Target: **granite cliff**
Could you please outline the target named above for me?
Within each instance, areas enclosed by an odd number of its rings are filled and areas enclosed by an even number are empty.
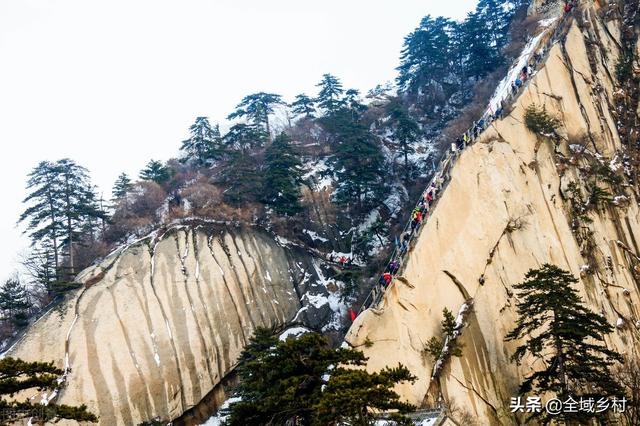
[[[99,415],[101,424],[135,424],[156,418],[166,420],[177,418],[209,396],[214,407],[222,396],[220,387],[232,371],[237,358],[256,326],[283,326],[295,323],[329,331],[336,328],[343,313],[335,288],[325,285],[322,263],[304,250],[255,227],[235,227],[227,225],[191,223],[171,226],[120,249],[95,266],[83,271],[76,279],[84,285],[37,321],[6,354],[28,360],[52,360],[65,371],[64,383],[55,399],[57,403],[87,404],[90,410]]]
[[[397,388],[409,402],[433,406],[442,401],[466,410],[479,424],[506,425],[518,423],[508,406],[524,376],[541,365],[529,358],[520,367],[508,360],[519,342],[505,342],[504,337],[513,327],[516,317],[514,284],[522,281],[527,270],[553,262],[580,278],[579,291],[586,303],[617,327],[606,343],[627,356],[637,356],[640,321],[640,215],[637,180],[638,66],[633,64],[635,76],[621,82],[615,69],[630,45],[638,58],[638,2],[604,4],[587,1],[562,18],[563,3],[535,4],[530,11],[558,17],[552,29],[555,38],[542,37],[539,46],[547,46],[542,64],[502,119],[495,120],[475,143],[461,153],[451,173],[451,180],[407,257],[401,277],[395,279],[377,309],[368,309],[356,319],[346,338],[347,343],[365,351],[371,371],[400,362],[409,367],[419,380]],[[425,343],[439,331],[443,308],[448,308],[462,320],[463,353],[434,368],[434,362],[424,354]],[[557,135],[536,135],[525,126],[525,110],[533,104],[560,120]],[[609,195],[588,208],[595,184]]]

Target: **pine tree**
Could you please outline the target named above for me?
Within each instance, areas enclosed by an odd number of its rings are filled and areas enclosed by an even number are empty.
[[[483,23],[486,31],[490,40],[490,45],[495,51],[500,52],[506,45],[508,41],[508,32],[512,16],[515,9],[508,1],[502,0],[479,0],[476,8],[476,12]]]
[[[85,204],[79,209],[79,213],[85,217],[80,222],[80,236],[86,241],[91,244],[95,243],[98,237],[104,237],[108,216],[107,207],[102,196],[98,196],[96,186],[89,186],[85,191]]]
[[[444,348],[445,342],[448,338],[448,353],[452,356],[461,357],[463,345],[458,340],[454,339],[453,340],[456,323],[455,319],[452,313],[449,309],[445,308],[443,310],[443,318],[441,322],[442,332],[442,337],[433,336],[427,343],[424,350],[431,356],[434,361],[438,360],[441,356]]]
[[[260,197],[260,192],[262,188],[261,181],[261,176],[253,158],[239,151],[233,151],[229,153],[229,157],[222,170],[221,177],[219,183],[225,187],[223,194],[225,200],[231,204],[240,205],[244,203],[258,201]]]
[[[380,197],[385,187],[384,163],[385,161],[379,146],[374,137],[363,122],[355,118],[350,110],[343,108],[320,120],[326,130],[332,134],[336,141],[335,154],[331,160],[339,183],[333,195],[336,202],[356,209],[361,213],[373,205]]]
[[[140,179],[144,180],[151,181],[161,184],[166,183],[171,177],[171,170],[168,166],[163,164],[159,161],[151,159],[147,164],[144,169],[140,173]]]
[[[129,177],[126,173],[123,173],[118,176],[113,186],[112,192],[112,196],[114,200],[122,200],[128,195],[131,190],[133,186]]]
[[[294,150],[290,143],[290,139],[285,133],[281,133],[266,150],[265,158],[266,166],[263,184],[263,199],[265,203],[272,206],[277,213],[287,215],[294,215],[302,210],[299,201],[301,195],[299,186],[302,180],[302,174],[301,170],[302,166],[298,153]]]
[[[331,349],[325,336],[315,333],[308,333],[296,338],[290,338],[280,342],[270,329],[258,328],[239,358],[237,370],[240,380],[236,395],[242,399],[230,405],[226,424],[230,426],[240,425],[290,424],[313,425],[335,425],[345,422],[349,424],[372,424],[372,409],[399,410],[394,420],[400,424],[406,424],[407,418],[401,415],[415,408],[399,401],[399,397],[392,389],[398,382],[414,380],[406,368],[400,366],[394,369],[386,369],[378,373],[367,373],[365,369],[351,370],[348,366],[363,367],[367,360],[361,352],[351,349]]]
[[[394,124],[393,136],[398,142],[400,150],[404,157],[405,183],[409,183],[409,178],[410,168],[408,156],[416,150],[412,147],[414,145],[420,135],[420,128],[417,122],[411,118],[406,110],[402,106],[398,100],[389,104],[389,112],[393,126]]]
[[[29,310],[31,307],[26,287],[20,282],[18,278],[9,278],[0,289],[0,309],[3,313],[3,318],[10,321],[16,327],[23,327],[28,324]]]
[[[487,29],[484,21],[481,15],[477,12],[470,12],[467,17],[462,26],[462,43],[465,48],[466,64],[467,77],[481,78],[494,70],[504,62],[499,49],[492,45],[494,37]]]
[[[32,247],[31,251],[22,259],[21,264],[30,280],[30,284],[41,286],[46,291],[49,296],[54,295],[62,285],[58,280],[58,271],[55,264],[55,254],[51,242],[47,240],[44,240]]]
[[[411,426],[415,424],[403,414],[414,412],[416,407],[408,403],[400,401],[399,396],[393,389],[396,384],[407,381],[412,382],[416,379],[405,366],[399,365],[393,368],[387,367],[377,373],[370,373],[363,369],[348,369],[340,367],[334,369],[330,372],[331,376],[322,392],[320,399],[314,407],[316,414],[315,425],[377,425],[375,412],[390,412],[388,419],[390,424]],[[365,365],[364,361],[359,365]]]
[[[264,129],[260,126],[252,124],[247,124],[239,123],[232,126],[227,134],[223,138],[223,142],[227,150],[235,151],[243,153],[243,155],[247,155],[249,150],[255,148],[263,146],[267,138],[267,134]]]
[[[356,89],[349,89],[345,92],[345,96],[343,101],[346,108],[347,108],[351,111],[354,118],[355,119],[359,118],[367,109],[367,106],[360,102],[359,91]]]
[[[315,113],[315,104],[314,100],[305,94],[300,94],[295,97],[295,101],[292,103],[290,105],[295,116],[303,115],[306,117],[313,117]]]
[[[60,197],[61,183],[59,179],[60,171],[56,164],[48,161],[43,161],[32,170],[27,181],[27,189],[32,191],[22,202],[31,204],[20,216],[18,223],[28,220],[26,231],[31,239],[32,246],[41,241],[48,241],[52,247],[54,265],[54,269],[57,277],[60,268],[59,249],[59,240],[63,234],[64,227],[61,201]]]
[[[190,137],[182,142],[181,150],[185,152],[186,156],[186,160],[194,162],[197,166],[204,166],[212,160],[219,160],[223,155],[219,126],[212,127],[206,117],[197,117],[194,124],[189,127]]]
[[[229,120],[246,116],[254,125],[264,125],[267,137],[270,138],[271,131],[269,121],[269,115],[273,113],[275,105],[283,104],[281,96],[276,94],[270,93],[260,92],[246,96],[237,106],[236,110],[227,117]]]
[[[59,387],[58,379],[64,372],[51,363],[37,362],[27,362],[14,358],[9,357],[0,359],[0,396],[11,396],[27,389],[52,390]],[[50,422],[61,419],[67,419],[85,422],[97,422],[98,418],[88,410],[84,404],[78,407],[52,403],[45,405],[29,401],[21,402],[12,398],[8,399],[0,398],[0,410],[3,414],[2,421],[13,424],[27,418],[33,418],[32,421]]]
[[[344,91],[342,87],[342,84],[338,78],[330,74],[324,74],[321,82],[316,85],[320,90],[316,101],[319,107],[325,111],[325,114],[331,114],[335,112],[344,105],[344,103],[341,98]]]
[[[520,394],[534,392],[538,394],[551,393],[561,400],[587,398],[622,397],[623,391],[608,369],[617,361],[622,362],[622,356],[607,347],[603,336],[612,332],[613,328],[604,317],[585,307],[577,291],[571,287],[579,281],[569,273],[551,264],[545,264],[541,268],[527,272],[525,281],[513,286],[517,291],[520,301],[516,304],[518,315],[515,328],[505,337],[507,341],[527,339],[525,343],[516,348],[511,360],[520,363],[526,355],[542,360],[544,368],[526,377],[520,387]],[[543,419],[570,422],[583,422],[599,415],[585,411],[565,412],[555,416],[540,412],[533,416],[543,415]]]
[[[446,18],[440,17],[433,19],[429,14],[422,19],[418,28],[406,37],[400,59],[399,74],[397,81],[403,91],[415,92],[432,80],[441,81],[448,73],[450,69],[449,48],[449,32],[453,23]]]
[[[464,76],[466,73],[465,67],[468,53],[465,43],[464,22],[458,22],[454,21],[450,23],[449,38],[449,56],[451,63],[451,69],[454,74],[460,76]]]
[[[69,271],[71,275],[75,272],[74,255],[74,247],[81,233],[82,226],[89,220],[100,218],[104,218],[104,213],[95,207],[95,195],[86,169],[69,159],[63,159],[54,163],[43,161],[30,173],[26,188],[32,191],[23,202],[30,205],[20,216],[19,223],[28,220],[26,232],[31,238],[33,246],[44,240],[48,241],[53,251],[55,268],[59,272],[62,265],[60,258],[60,250],[65,248]]]
[[[59,168],[62,182],[61,187],[62,207],[62,211],[65,221],[65,233],[62,241],[62,246],[66,248],[68,259],[68,268],[71,275],[75,274],[75,266],[74,253],[76,242],[80,241],[83,234],[83,228],[89,222],[95,219],[103,219],[107,216],[100,210],[96,202],[96,196],[94,188],[90,183],[87,170],[70,159],[62,159],[56,163]]]

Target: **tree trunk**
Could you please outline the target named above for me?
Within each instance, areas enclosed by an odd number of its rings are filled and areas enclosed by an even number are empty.
[[[103,216],[101,219],[101,236],[102,240],[105,240],[106,228],[106,224],[105,217]],[[104,214],[105,214],[104,206],[103,202],[105,202],[101,194],[100,203],[100,213],[104,215]]]
[[[69,269],[72,276],[74,272],[73,245],[72,219],[71,216],[71,207],[69,182],[69,178],[68,174],[65,174],[65,189],[66,211],[67,221],[68,243]]]
[[[568,388],[565,370],[564,365],[564,360],[561,342],[557,336],[554,336],[554,344],[556,352],[556,357],[558,361],[558,370],[560,377],[562,385],[563,391],[568,395]],[[554,323],[556,320],[556,313],[557,312],[553,311]],[[565,425],[570,426],[569,420],[565,420]]]
[[[267,113],[265,117],[266,129],[267,130],[268,142],[270,144],[272,140],[271,137],[271,132],[269,120],[268,113]]]
[[[403,152],[404,150],[404,156],[405,176],[405,184],[408,184],[409,178],[408,159],[408,154],[407,145],[405,144],[402,146],[404,147]]]
[[[48,190],[47,195],[49,203],[50,212],[50,216],[52,224],[52,233],[51,237],[53,246],[54,254],[54,264],[56,279],[58,279],[59,263],[57,242],[56,227],[56,221],[55,210],[53,204],[53,196],[50,190]]]

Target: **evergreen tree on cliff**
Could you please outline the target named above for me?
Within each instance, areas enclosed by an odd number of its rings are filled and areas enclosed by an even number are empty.
[[[341,98],[344,91],[342,84],[338,78],[330,74],[324,74],[321,81],[316,86],[320,88],[318,96],[316,100],[320,108],[324,110],[327,115],[335,112],[344,105]]]
[[[394,139],[398,141],[399,149],[404,158],[405,180],[406,184],[409,180],[410,166],[408,156],[416,150],[412,147],[420,136],[420,128],[417,122],[411,118],[405,108],[397,100],[389,104],[389,111],[392,122],[394,126],[393,133]]]
[[[269,121],[269,115],[273,113],[275,105],[283,104],[281,96],[276,94],[270,93],[260,92],[246,96],[237,106],[236,110],[227,117],[229,120],[237,118],[246,117],[255,125],[264,125],[267,136],[269,139],[271,131]]]
[[[51,242],[47,240],[43,240],[31,249],[29,253],[22,258],[21,264],[32,284],[42,286],[49,296],[55,295],[58,285],[58,273],[55,264],[55,254]]]
[[[260,200],[261,182],[261,176],[253,158],[244,154],[240,151],[231,151],[221,173],[219,181],[224,187],[223,195],[225,200],[230,203],[236,205],[241,205],[248,202],[254,202]]]
[[[263,197],[265,203],[272,206],[277,213],[288,215],[293,215],[301,211],[301,207],[299,201],[300,195],[300,185],[302,181],[302,164],[298,154],[290,144],[291,140],[285,133],[281,133],[266,150],[266,169],[264,174],[263,187]]]
[[[405,37],[404,44],[400,59],[400,66],[396,69],[400,72],[397,80],[399,87],[406,91],[414,92],[428,83],[432,80],[441,81],[449,71],[450,67],[449,60],[449,30],[452,24],[447,18],[439,17],[433,19],[429,14],[422,19],[418,28],[413,32]]]
[[[151,159],[147,164],[144,169],[140,173],[140,179],[144,180],[151,181],[161,184],[166,183],[171,177],[171,170],[168,166],[157,160]]]
[[[290,104],[292,111],[295,116],[303,115],[306,117],[312,117],[315,113],[315,104],[314,100],[305,94],[296,95],[294,102]]]
[[[223,143],[228,153],[230,151],[238,151],[245,155],[249,155],[248,151],[255,148],[263,146],[269,137],[266,132],[260,125],[239,123],[232,126],[223,138]]]
[[[131,180],[126,173],[121,173],[118,177],[115,182],[112,189],[112,195],[113,199],[117,201],[124,199],[131,190],[132,186]]]
[[[76,271],[76,264],[74,256],[75,247],[86,233],[94,231],[91,224],[100,219],[105,219],[106,215],[100,208],[97,202],[97,197],[93,186],[90,182],[87,169],[77,164],[71,159],[61,159],[56,164],[60,171],[62,205],[66,231],[62,240],[62,246],[66,248],[69,272],[72,276]]]
[[[462,35],[462,45],[465,49],[466,63],[465,67],[467,76],[477,78],[481,78],[494,70],[505,61],[501,54],[500,50],[493,45],[495,36],[485,27],[485,23],[482,15],[478,12],[470,12],[461,27]]]
[[[60,386],[58,382],[64,371],[56,367],[52,363],[36,362],[27,362],[11,357],[0,359],[0,396],[12,396],[24,390],[33,389],[52,391]],[[59,404],[50,402],[45,406],[38,401],[34,402],[27,400],[23,402],[12,399],[0,398],[0,411],[2,415],[1,424],[6,424],[23,421],[28,418],[33,418],[33,421],[45,421],[49,422],[63,419],[67,419],[85,422],[97,422],[98,418],[88,410],[84,404],[78,407]]]
[[[96,196],[92,186],[86,169],[69,159],[63,159],[54,163],[46,161],[41,162],[29,175],[27,187],[31,191],[23,202],[30,205],[19,218],[19,222],[28,221],[26,231],[32,239],[32,245],[40,245],[45,241],[49,243],[53,251],[55,270],[59,273],[63,265],[60,258],[61,250],[65,251],[68,270],[72,276],[75,272],[74,249],[89,221],[106,217],[104,213],[96,206]]]
[[[20,282],[18,278],[11,278],[6,280],[0,291],[0,309],[3,314],[3,318],[10,321],[16,327],[22,327],[28,324],[29,309],[31,308],[31,304],[29,298],[26,287]]]
[[[510,1],[500,0],[479,0],[476,8],[476,12],[479,16],[483,23],[485,30],[489,36],[491,46],[498,52],[505,47],[508,41],[508,35],[510,22],[515,8]]]
[[[221,159],[223,152],[221,145],[221,137],[218,125],[212,127],[206,117],[197,117],[194,124],[189,127],[190,137],[182,142],[181,150],[186,154],[186,160],[192,162],[201,167],[207,165],[208,161]]]
[[[331,349],[325,336],[315,333],[308,333],[296,338],[290,337],[281,342],[270,329],[258,328],[240,357],[237,370],[241,380],[236,395],[242,399],[230,405],[226,425],[246,425],[291,424],[321,426],[344,424],[369,425],[375,421],[371,410],[398,410],[392,420],[398,424],[410,424],[404,414],[416,408],[400,401],[398,396],[393,390],[394,384],[415,379],[405,367],[387,368],[378,373],[368,373],[365,369],[352,370],[344,367],[363,367],[367,360],[361,352],[351,349]]]
[[[60,239],[64,232],[64,228],[61,196],[60,198],[61,184],[59,178],[60,172],[56,164],[48,161],[43,161],[32,170],[27,181],[27,189],[32,192],[22,201],[31,205],[21,214],[18,222],[28,221],[26,231],[31,239],[32,246],[41,241],[46,241],[50,244],[53,256],[53,267],[57,277],[60,270]]]
[[[333,164],[338,184],[334,194],[335,201],[342,205],[357,209],[362,212],[371,206],[379,199],[383,192],[385,183],[384,178],[384,165],[385,161],[380,148],[374,136],[370,133],[366,124],[352,110],[343,107],[332,114],[321,119],[322,125],[333,137],[336,142],[335,153],[331,160]]]
[[[616,362],[622,362],[621,355],[607,348],[603,336],[614,331],[604,317],[593,312],[583,305],[577,291],[570,286],[579,281],[569,273],[553,265],[545,264],[541,268],[527,272],[525,281],[514,286],[520,299],[517,305],[518,318],[515,327],[507,336],[507,341],[525,339],[525,343],[516,348],[511,358],[519,364],[526,355],[542,360],[545,368],[528,375],[520,386],[519,394],[533,393],[539,395],[549,392],[564,402],[568,399],[593,398],[622,397],[624,392],[609,370]],[[582,422],[595,418],[601,414],[579,411],[574,413],[566,412],[553,416],[542,412],[532,416],[543,416],[543,421],[552,420],[570,422]]]

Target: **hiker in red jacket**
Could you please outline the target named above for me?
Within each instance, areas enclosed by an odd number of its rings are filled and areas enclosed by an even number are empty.
[[[353,309],[351,308],[349,308],[349,312],[351,319],[352,322],[355,321],[356,317],[356,315]]]
[[[387,271],[384,275],[383,273],[383,277],[385,281],[387,286],[390,284],[392,277],[390,273],[388,272]]]

